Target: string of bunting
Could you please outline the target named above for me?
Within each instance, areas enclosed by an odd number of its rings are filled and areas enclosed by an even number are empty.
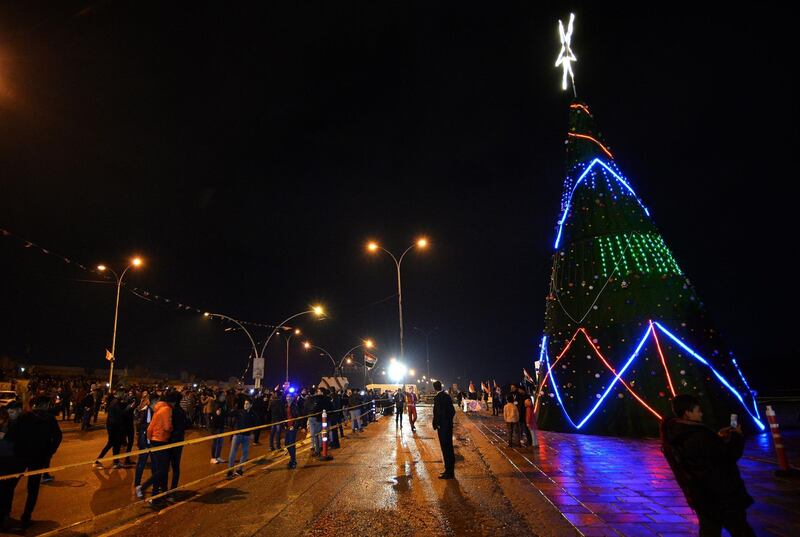
[[[0,228],[0,236],[4,237],[21,244],[23,248],[36,250],[45,255],[56,258],[64,263],[80,269],[81,270],[95,275],[106,280],[112,279],[109,275],[94,268],[86,266],[76,261],[65,256],[43,247],[4,228]],[[209,310],[200,308],[175,299],[164,296],[142,288],[129,286],[123,281],[122,286],[127,290],[139,298],[173,308],[178,311],[203,313]],[[250,321],[236,320],[245,325],[261,327],[270,329],[277,328],[273,325]]]

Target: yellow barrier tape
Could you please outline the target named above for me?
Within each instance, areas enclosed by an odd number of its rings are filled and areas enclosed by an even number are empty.
[[[311,417],[322,415],[322,411],[316,413],[310,414],[267,424],[211,435],[203,436],[199,438],[192,439],[139,450],[135,450],[126,453],[84,462],[66,464],[59,466],[21,472],[12,474],[8,474],[0,476],[0,481],[8,479],[20,478],[47,473],[51,473],[93,464],[97,461],[102,462],[109,462],[138,455],[147,454],[170,449],[176,447],[196,444],[219,438],[241,434],[245,434],[253,431],[287,423],[290,421],[302,420]],[[366,402],[346,409],[334,410],[328,414],[348,411],[363,406],[372,404],[372,402]]]

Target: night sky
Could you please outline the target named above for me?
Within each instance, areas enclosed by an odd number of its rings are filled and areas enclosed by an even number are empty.
[[[545,11],[534,2],[351,2],[179,3],[134,1],[46,2],[26,0],[0,4],[0,226],[82,264],[123,266],[130,253],[144,256],[146,267],[125,277],[130,284],[193,306],[246,320],[274,323],[319,301],[331,312],[327,321],[299,323],[315,343],[338,355],[366,336],[376,339],[383,360],[398,352],[395,271],[389,257],[367,255],[364,245],[371,238],[397,253],[425,234],[432,247],[406,256],[402,276],[408,364],[424,369],[425,339],[411,327],[439,328],[430,338],[431,375],[453,382],[492,378],[505,382],[519,379],[522,366],[531,368],[541,334],[553,235],[564,174],[564,143],[569,96],[560,90],[560,72],[553,67],[558,51],[557,19],[569,17],[569,6]],[[779,388],[797,383],[778,369],[797,362],[800,347],[793,331],[798,293],[791,245],[795,243],[798,187],[790,156],[798,145],[789,18],[751,4],[746,11],[621,10],[596,2],[592,8],[574,7],[577,92],[591,106],[620,165],[646,204],[682,268],[692,280],[756,388]],[[105,367],[104,348],[110,347],[115,288],[97,276],[0,236],[0,355],[28,362]],[[250,348],[244,335],[199,315],[123,293],[116,363],[223,378],[242,375]],[[327,360],[293,347],[293,378],[310,383],[331,372]],[[267,353],[267,385],[284,378],[283,346],[276,345]]]

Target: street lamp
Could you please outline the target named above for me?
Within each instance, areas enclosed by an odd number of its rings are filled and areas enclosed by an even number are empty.
[[[308,314],[313,314],[319,318],[323,318],[325,314],[323,307],[319,305],[311,306],[311,309],[300,312],[289,317],[282,322],[275,326],[266,340],[261,350],[260,358],[263,358],[268,344],[279,328],[283,327],[289,321],[297,317]],[[256,378],[255,380],[256,388],[260,388],[261,384],[261,378]],[[288,373],[288,365],[287,367],[287,375]]]
[[[418,327],[414,327],[413,329],[421,333],[425,336],[426,340],[426,356],[427,372],[427,376],[430,377],[430,360],[429,345],[429,341],[430,335],[434,332],[438,330],[438,326],[426,331]]]
[[[288,385],[289,382],[289,347],[290,341],[293,336],[301,334],[301,330],[297,327],[286,339],[286,376],[285,380]]]
[[[398,299],[399,323],[400,356],[401,360],[404,356],[403,320],[402,299],[401,268],[402,262],[406,254],[414,248],[425,249],[428,245],[428,240],[422,237],[406,249],[398,259],[395,255],[378,244],[377,242],[371,241],[367,244],[367,250],[374,253],[381,250],[390,256],[396,265],[397,277]]]
[[[101,273],[107,271],[112,273],[116,279],[117,285],[114,320],[111,351],[110,352],[110,368],[108,386],[110,391],[113,381],[113,373],[115,358],[115,349],[120,295],[123,279],[127,271],[132,267],[139,268],[143,263],[142,259],[138,256],[133,258],[120,275],[112,269],[102,264],[98,265],[97,268]]]

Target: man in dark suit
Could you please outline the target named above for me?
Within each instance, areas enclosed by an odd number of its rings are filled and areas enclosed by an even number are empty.
[[[434,401],[432,426],[437,431],[443,456],[445,471],[439,475],[439,479],[455,479],[454,470],[455,458],[453,444],[453,420],[455,413],[451,397],[443,390],[440,380],[433,383],[434,390],[437,392]]]

